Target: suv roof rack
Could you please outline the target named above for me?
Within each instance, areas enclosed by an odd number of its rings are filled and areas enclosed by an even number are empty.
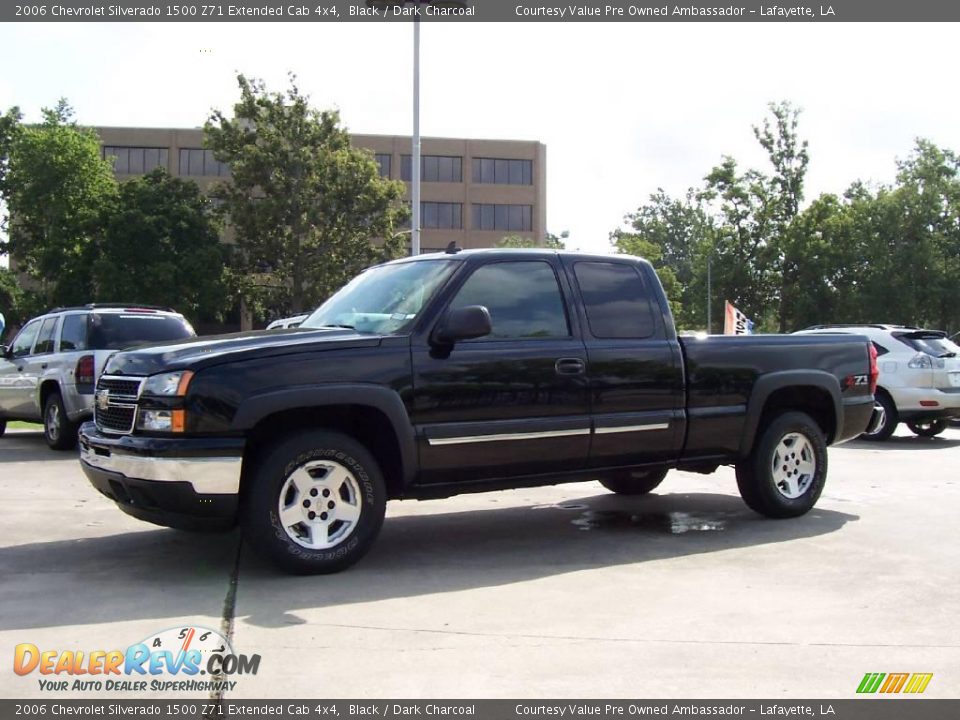
[[[137,303],[89,303],[81,306],[64,306],[51,309],[48,313],[60,312],[74,310],[118,309],[135,309],[152,310],[168,312],[177,312],[173,308],[166,306],[162,306]]]
[[[849,328],[864,327],[884,330],[897,329],[905,329],[912,330],[919,329],[914,326],[891,325],[887,324],[859,323],[843,323],[839,324],[827,324],[815,325],[804,328],[804,330],[833,329],[831,328]]]

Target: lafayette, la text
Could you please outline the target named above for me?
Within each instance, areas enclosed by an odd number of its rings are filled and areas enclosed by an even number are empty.
[[[743,17],[751,15],[775,18],[791,18],[836,16],[833,6],[819,6],[819,12],[810,6],[793,5],[789,6],[773,5],[750,9],[741,6],[711,7],[696,6],[666,5],[657,7],[632,5],[626,6],[584,6],[578,5],[556,6],[532,6],[516,5],[514,14],[519,17],[581,18],[588,17],[654,17],[675,16],[698,17]]]

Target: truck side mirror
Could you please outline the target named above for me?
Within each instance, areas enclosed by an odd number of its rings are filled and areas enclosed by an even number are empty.
[[[492,323],[489,311],[486,307],[478,305],[473,305],[449,310],[434,333],[435,342],[447,345],[451,345],[459,341],[477,338],[485,336],[492,332]]]
[[[12,349],[5,345],[0,345],[0,357],[8,360],[12,359]]]

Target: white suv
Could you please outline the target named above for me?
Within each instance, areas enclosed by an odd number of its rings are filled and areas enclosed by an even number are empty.
[[[8,346],[0,346],[0,437],[4,434],[8,419],[43,423],[45,439],[52,449],[65,450],[76,446],[78,425],[93,415],[94,385],[107,359],[118,350],[138,344],[156,344],[195,336],[194,330],[183,316],[169,308],[131,304],[91,304],[80,307],[58,308],[27,322]]]
[[[860,436],[868,440],[885,440],[891,436],[899,422],[904,422],[917,435],[932,437],[942,432],[951,418],[960,417],[960,348],[949,339],[944,332],[902,326],[877,324],[879,325],[829,325],[807,328],[799,333],[846,333],[866,336],[876,348],[879,377],[875,400],[881,416],[873,432]]]

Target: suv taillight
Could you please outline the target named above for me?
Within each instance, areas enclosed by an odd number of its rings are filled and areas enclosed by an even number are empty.
[[[878,383],[879,372],[877,360],[878,354],[876,348],[872,343],[868,344],[870,362],[869,377],[869,386],[871,394],[875,394]]]
[[[78,361],[75,370],[75,381],[77,385],[93,385],[95,380],[95,360],[93,355],[84,355]]]

